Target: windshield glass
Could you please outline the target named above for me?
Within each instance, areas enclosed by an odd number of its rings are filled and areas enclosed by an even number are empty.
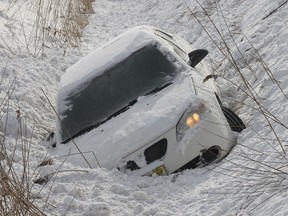
[[[178,72],[176,64],[174,64],[175,58],[166,54],[164,55],[159,49],[157,45],[148,45],[133,53],[127,58],[121,62],[116,64],[110,68],[106,69],[100,76],[95,77],[87,83],[83,83],[83,88],[70,94],[62,103],[68,105],[69,108],[58,114],[61,116],[62,141],[69,140],[70,136],[74,137],[84,132],[91,130],[91,128],[96,127],[102,122],[128,105],[133,105],[135,101],[139,96],[143,96],[156,88],[171,82],[174,79]]]

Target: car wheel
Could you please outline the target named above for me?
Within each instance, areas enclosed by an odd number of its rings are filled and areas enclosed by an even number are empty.
[[[221,105],[221,110],[222,108],[223,113],[227,120],[232,131],[239,132],[240,132],[246,128],[246,127],[242,120],[230,109],[226,107],[222,106]]]

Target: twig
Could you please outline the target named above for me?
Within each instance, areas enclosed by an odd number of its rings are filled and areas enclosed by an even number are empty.
[[[288,1],[288,0],[287,0],[284,2],[279,6],[273,10],[267,15],[263,18],[261,19],[263,20],[267,18],[274,13],[280,8],[285,5]]]

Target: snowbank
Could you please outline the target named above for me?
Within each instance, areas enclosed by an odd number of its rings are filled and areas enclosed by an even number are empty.
[[[31,170],[38,170],[37,165],[42,159],[52,157],[53,150],[44,145],[41,141],[49,131],[54,131],[55,115],[41,89],[45,92],[54,105],[61,76],[68,67],[110,39],[132,27],[143,24],[157,27],[185,38],[197,48],[207,48],[210,53],[210,70],[220,75],[217,81],[221,89],[224,101],[235,109],[249,127],[238,136],[238,144],[226,159],[218,164],[195,170],[188,170],[180,174],[163,177],[144,177],[124,174],[116,170],[108,171],[104,169],[80,169],[68,163],[62,163],[66,157],[55,158],[53,163],[43,170],[62,170],[42,189],[43,185],[33,185],[33,192],[38,195],[36,201],[40,208],[46,208],[47,214],[56,215],[166,215],[288,215],[287,204],[286,155],[282,152],[287,150],[287,134],[288,109],[286,105],[288,56],[287,35],[288,12],[285,5],[269,15],[281,3],[264,0],[255,2],[219,0],[216,6],[209,1],[203,0],[202,4],[221,31],[229,44],[238,44],[238,48],[232,47],[233,54],[239,56],[239,50],[247,60],[251,69],[239,58],[235,58],[247,80],[255,90],[257,99],[261,104],[261,111],[235,70],[231,62],[224,59],[218,49],[190,13],[190,8],[201,18],[214,39],[223,45],[199,6],[195,1],[166,1],[154,0],[150,1],[130,0],[117,1],[109,0],[98,0],[93,3],[95,14],[90,16],[90,23],[83,34],[81,47],[73,49],[64,56],[60,49],[48,49],[43,58],[33,58],[24,50],[19,50],[20,45],[9,39],[9,29],[21,28],[21,20],[29,22],[29,18],[20,20],[12,16],[14,11],[8,10],[9,1],[0,1],[0,26],[1,30],[0,47],[1,97],[3,102],[10,96],[9,104],[1,109],[2,122],[1,129],[5,131],[5,118],[8,122],[6,145],[11,155],[21,155],[21,143],[14,142],[17,135],[13,131],[18,123],[16,110],[20,110],[22,119],[27,122],[28,139],[33,136],[30,151]],[[230,30],[228,32],[221,15],[221,11]],[[21,173],[21,161],[15,157]],[[5,44],[5,40],[10,43],[11,52]],[[42,203],[48,197],[48,204]],[[14,38],[22,38],[20,34]],[[267,119],[262,113],[267,113]],[[11,114],[11,118],[6,119]]]

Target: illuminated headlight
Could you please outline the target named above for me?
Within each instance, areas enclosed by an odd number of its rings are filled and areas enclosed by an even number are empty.
[[[195,112],[192,113],[187,117],[186,122],[186,126],[188,126],[190,128],[194,126],[195,125],[200,122],[201,119],[200,114],[195,111]]]
[[[205,104],[201,103],[199,105],[195,107],[195,106],[190,105],[182,116],[176,127],[176,137],[178,142],[180,142],[185,134],[186,131],[190,128],[192,128],[200,122],[203,117],[204,113],[206,110]]]

